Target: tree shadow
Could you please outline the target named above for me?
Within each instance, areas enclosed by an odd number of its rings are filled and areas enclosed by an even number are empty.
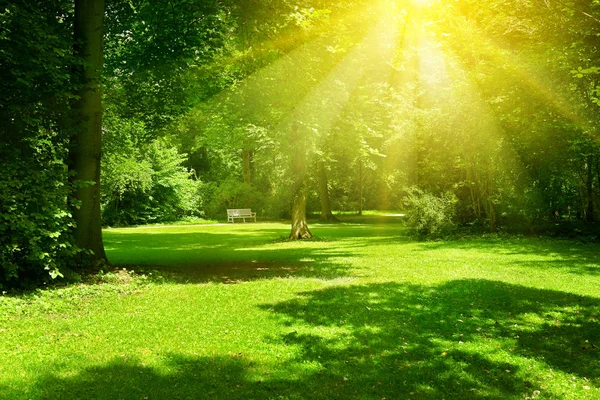
[[[117,358],[105,365],[89,368],[66,377],[48,373],[36,382],[30,393],[24,393],[0,386],[4,397],[12,399],[33,397],[47,399],[170,399],[229,398],[233,399],[252,398],[269,398],[270,387],[248,380],[247,375],[252,368],[252,363],[241,358],[231,357],[192,357],[171,354],[166,356],[166,360],[161,370],[149,367],[138,361]]]
[[[349,276],[352,275],[345,264],[327,261],[330,258],[326,256],[304,252],[304,257],[285,263],[273,261],[246,261],[202,263],[153,267],[143,266],[129,266],[129,268],[137,268],[137,271],[144,273],[154,273],[155,277],[150,279],[156,282],[169,282],[183,284],[199,284],[212,282],[228,284],[232,284],[264,279],[292,278],[296,277],[326,279],[326,280]],[[336,253],[341,257],[344,253]],[[334,257],[337,254],[329,254]]]
[[[571,273],[581,275],[600,275],[600,246],[596,243],[583,243],[571,240],[527,238],[521,239],[514,238],[502,239],[483,239],[450,241],[442,242],[428,242],[420,244],[421,250],[425,252],[438,249],[459,250],[485,252],[503,256],[503,263],[518,266],[541,269],[550,268],[564,269]]]
[[[541,367],[545,374],[551,368],[584,379],[591,379],[592,384],[600,387],[600,299],[552,291],[534,289],[500,282],[481,280],[458,280],[434,287],[390,283],[337,287],[302,294],[298,299],[270,306],[289,327],[289,333],[272,339],[302,346],[302,355],[295,362],[321,362],[324,373],[332,379],[347,377],[355,390],[366,395],[371,387],[380,398],[488,398],[501,399],[518,396],[524,397],[536,390],[551,391],[536,372]]]
[[[209,357],[178,354],[164,354],[160,362],[150,367],[138,361],[117,357],[107,364],[65,373],[47,372],[34,383],[27,394],[5,386],[0,389],[5,398],[20,398],[193,399],[197,398],[234,399],[456,399],[475,398],[490,399],[525,398],[537,391],[550,398],[574,397],[593,398],[600,388],[600,303],[600,299],[485,280],[457,280],[436,287],[391,283],[338,286],[302,293],[293,300],[263,305],[284,328],[284,332],[276,335],[265,334],[259,341],[288,347],[290,356],[278,362],[251,352]],[[568,380],[570,376],[586,382],[592,390],[575,389]],[[550,373],[553,381],[545,380]]]
[[[298,243],[287,246],[276,246],[282,240],[277,237],[279,230],[262,229],[249,238],[244,233],[217,232],[175,232],[127,233],[111,232],[106,239],[108,258],[118,268],[134,269],[139,272],[153,273],[153,279],[181,283],[205,283],[210,282],[233,283],[262,279],[290,277],[305,277],[331,279],[351,275],[348,265],[336,260],[351,255],[341,247],[333,249],[322,246],[317,242],[306,245]]]

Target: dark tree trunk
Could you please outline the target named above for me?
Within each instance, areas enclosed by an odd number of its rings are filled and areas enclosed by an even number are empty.
[[[585,217],[585,222],[594,222],[594,212],[593,189],[593,169],[592,160],[593,160],[592,156],[586,156],[586,162],[587,178],[586,183],[587,199],[587,203]]]
[[[600,159],[597,155],[595,158],[594,156],[595,163],[596,175],[597,181],[596,181],[598,189],[599,187],[600,189]]]
[[[243,155],[243,171],[244,183],[249,184],[251,184],[252,179],[251,166],[251,152],[248,150],[243,150],[242,157]]]
[[[329,221],[335,221],[337,220],[333,214],[332,214],[329,195],[328,188],[327,172],[324,161],[319,161],[319,192],[321,204],[321,219]]]
[[[72,138],[70,153],[72,180],[74,184],[74,195],[76,204],[73,210],[73,215],[76,225],[74,232],[75,244],[80,248],[92,251],[92,266],[107,262],[103,245],[100,208],[100,171],[102,108],[101,101],[102,92],[101,79],[103,60],[103,32],[104,0],[75,0],[74,38],[75,43],[74,50],[75,54],[81,61],[83,65],[82,75],[84,80],[82,87],[76,92],[77,98],[72,105],[77,125],[76,132]]]
[[[306,193],[305,195],[307,176],[306,147],[303,135],[299,130],[297,123],[292,126],[291,138],[292,152],[292,172],[294,179],[292,198],[292,228],[289,237],[292,240],[308,239],[312,237],[306,221]]]

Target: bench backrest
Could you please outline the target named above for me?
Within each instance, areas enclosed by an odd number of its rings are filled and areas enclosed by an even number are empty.
[[[252,213],[251,209],[227,209],[227,212],[228,216],[232,216],[249,215],[250,215],[251,217]]]

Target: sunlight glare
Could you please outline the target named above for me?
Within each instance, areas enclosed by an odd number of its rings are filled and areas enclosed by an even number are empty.
[[[412,0],[413,4],[418,7],[431,7],[433,2],[433,0]]]

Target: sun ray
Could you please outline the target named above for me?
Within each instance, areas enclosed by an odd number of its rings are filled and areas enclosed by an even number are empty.
[[[456,55],[445,54],[443,45],[433,31],[427,31],[427,24],[422,21],[414,21],[407,30],[405,40],[407,44],[399,54],[396,62],[399,66],[393,85],[399,92],[395,124],[396,134],[385,144],[390,154],[387,170],[391,175],[395,167],[404,171],[405,186],[417,183],[421,163],[430,163],[437,158],[456,158],[454,165],[464,171],[463,182],[464,188],[473,191],[472,175],[485,172],[488,178],[477,180],[489,186],[485,190],[491,194],[497,182],[495,176],[508,176],[500,171],[517,171],[523,169],[519,159],[512,148],[504,143],[503,132],[490,106],[483,98],[466,67]],[[443,182],[445,171],[439,171],[441,175],[427,178],[429,183]],[[486,198],[485,203],[488,208],[492,208],[490,200]],[[398,160],[404,160],[405,164],[398,164]],[[475,188],[482,193],[485,189]],[[425,170],[431,170],[430,164]]]
[[[464,21],[459,28],[452,29],[451,36],[461,36],[471,43],[471,48],[480,55],[490,60],[501,68],[506,68],[509,73],[520,80],[522,84],[542,98],[556,111],[565,118],[580,128],[585,129],[587,128],[585,119],[577,108],[572,106],[572,102],[568,100],[568,95],[556,86],[551,84],[551,80],[541,74],[538,67],[534,68],[521,56],[515,52],[508,50],[491,38],[487,37],[480,28],[471,21]],[[460,17],[457,13],[456,17]]]
[[[314,88],[306,96],[290,118],[311,119],[319,126],[322,131],[328,131],[339,117],[341,112],[359,83],[368,76],[387,82],[391,70],[389,62],[398,40],[398,24],[396,20],[388,15],[384,15],[372,29],[364,37],[359,44],[353,47],[341,61],[324,76]]]
[[[221,60],[221,64],[244,64],[246,59],[250,60],[263,59],[267,53],[289,55],[296,50],[305,51],[305,46],[311,43],[318,42],[320,36],[333,34],[331,27],[342,26],[352,26],[358,28],[355,32],[360,32],[362,25],[365,25],[365,14],[352,9],[346,9],[330,15],[326,22],[326,28],[321,26],[306,28],[299,30],[289,30],[277,36],[254,42],[245,43],[246,47],[238,51],[233,52]],[[374,7],[381,7],[381,3],[376,3]],[[325,28],[328,32],[323,32]]]
[[[367,73],[384,74],[390,70],[388,61],[396,47],[398,24],[397,16],[389,13],[381,13],[378,20],[358,42],[344,46],[337,44],[337,35],[332,33],[313,40],[298,47],[256,72],[234,87],[222,92],[203,104],[196,112],[205,112],[223,115],[226,109],[234,110],[239,117],[234,121],[238,126],[241,119],[245,124],[268,125],[274,130],[280,129],[292,120],[309,122],[309,119],[323,131],[330,129],[355,87]],[[273,109],[279,110],[280,118],[273,119]]]

